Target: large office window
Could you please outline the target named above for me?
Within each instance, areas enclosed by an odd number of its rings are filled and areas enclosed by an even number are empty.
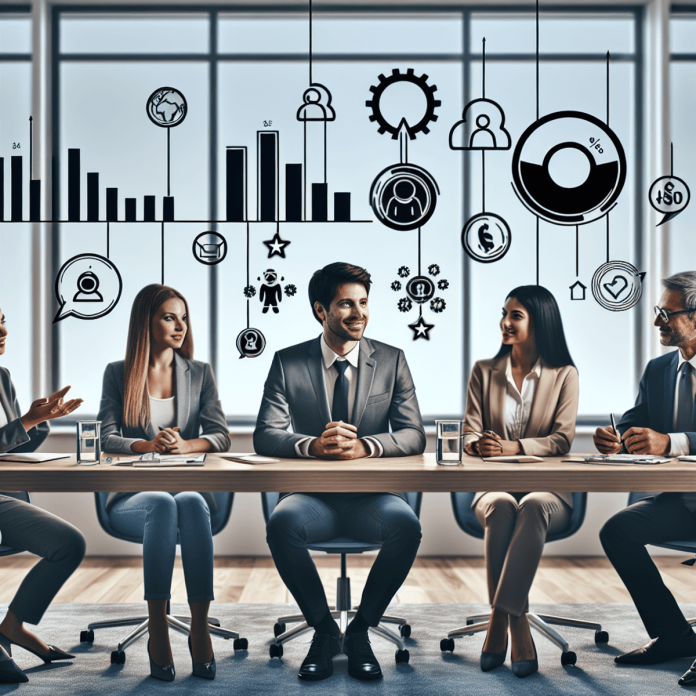
[[[536,218],[521,205],[511,188],[511,150],[486,154],[486,209],[505,217],[512,231],[511,251],[497,264],[478,264],[464,255],[460,238],[464,222],[480,209],[482,177],[480,153],[454,152],[448,146],[449,129],[460,119],[466,102],[482,95],[482,38],[486,38],[486,95],[502,105],[513,144],[535,117],[535,30],[533,14],[496,10],[483,14],[458,7],[434,13],[427,4],[407,10],[320,11],[314,15],[313,79],[330,90],[336,117],[326,128],[326,177],[329,221],[334,218],[334,192],[351,192],[351,219],[371,222],[347,224],[279,223],[280,236],[290,242],[285,258],[269,257],[265,242],[277,232],[275,223],[248,225],[249,283],[259,287],[268,268],[299,289],[295,296],[283,296],[279,313],[263,313],[258,291],[249,306],[249,322],[266,336],[267,349],[259,358],[239,360],[235,338],[247,325],[247,224],[209,221],[226,219],[227,147],[247,149],[246,206],[252,222],[257,214],[257,133],[278,131],[280,220],[285,220],[286,165],[302,163],[310,184],[323,182],[323,126],[308,123],[306,154],[303,124],[296,119],[308,81],[306,12],[238,12],[230,8],[201,9],[198,13],[139,14],[132,9],[99,15],[65,9],[58,17],[56,138],[53,145],[59,166],[61,219],[68,218],[68,150],[80,150],[81,218],[87,219],[87,173],[99,173],[99,210],[106,210],[106,188],[118,188],[118,222],[106,223],[61,223],[55,233],[57,267],[76,253],[91,252],[109,256],[122,273],[123,293],[116,310],[98,321],[63,320],[55,331],[56,383],[69,381],[86,401],[85,412],[97,412],[104,364],[123,357],[131,302],[142,285],[161,281],[164,244],[164,280],[189,298],[197,358],[213,362],[224,407],[231,423],[253,422],[274,350],[319,335],[305,292],[312,272],[329,262],[343,260],[365,266],[373,276],[369,336],[404,348],[415,380],[424,417],[462,413],[469,370],[474,360],[494,355],[499,343],[498,321],[504,297],[513,286],[537,282]],[[610,218],[610,257],[638,264],[640,225],[637,165],[641,158],[638,110],[639,14],[630,10],[543,13],[541,21],[540,114],[576,109],[606,119],[606,51],[611,51],[610,124],[622,141],[629,165],[625,188]],[[538,276],[559,300],[570,347],[581,374],[580,416],[588,419],[629,406],[635,394],[635,311],[608,313],[595,302],[589,290],[594,270],[606,260],[606,222],[602,220],[579,228],[576,260],[576,229],[540,224]],[[401,313],[393,286],[401,267],[418,270],[418,231],[393,231],[376,221],[369,204],[370,185],[380,172],[401,160],[399,141],[379,132],[365,104],[380,79],[395,70],[411,70],[437,89],[436,119],[408,145],[408,161],[429,171],[441,190],[434,216],[421,228],[421,271],[436,263],[449,287],[438,292],[446,302],[445,312],[435,313],[425,304],[425,321],[435,325],[429,341],[412,339],[417,309]],[[171,130],[171,193],[176,199],[176,218],[195,222],[161,223],[125,223],[125,198],[135,198],[137,220],[143,219],[143,195],[166,196],[166,131],[152,124],[144,111],[148,95],[163,85],[182,90],[189,106],[185,122]],[[389,91],[382,108],[389,119],[415,118],[424,110],[422,90],[403,83]],[[223,263],[207,268],[192,257],[192,239],[210,229],[226,237],[230,249]],[[586,301],[571,301],[570,286],[578,279],[588,288]]]

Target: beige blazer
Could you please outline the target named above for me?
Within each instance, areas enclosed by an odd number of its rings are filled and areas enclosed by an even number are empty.
[[[539,456],[559,456],[568,453],[574,440],[579,392],[577,370],[571,366],[556,368],[550,367],[542,360],[542,368],[524,435],[519,444],[525,454]],[[507,388],[506,369],[508,356],[478,361],[473,367],[468,386],[466,411],[464,421],[464,435],[469,431],[481,432],[486,429],[491,430],[504,438],[505,432],[503,421],[504,400]],[[558,497],[572,507],[572,497],[570,493],[555,493]],[[476,493],[472,507],[484,493]]]

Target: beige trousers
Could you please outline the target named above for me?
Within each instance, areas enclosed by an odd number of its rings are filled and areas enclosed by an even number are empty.
[[[489,598],[492,607],[500,609],[513,616],[519,616],[528,611],[528,595],[539,564],[547,534],[560,531],[568,525],[572,512],[569,506],[552,492],[517,493],[487,492],[477,502],[475,508],[476,517],[485,531],[484,542]]]

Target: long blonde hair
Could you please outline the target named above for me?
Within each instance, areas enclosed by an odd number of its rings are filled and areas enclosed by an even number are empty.
[[[151,417],[149,400],[148,379],[148,371],[150,355],[152,321],[157,310],[169,299],[177,298],[183,301],[186,310],[188,329],[181,347],[177,352],[185,358],[193,359],[193,339],[188,304],[183,295],[173,288],[158,284],[152,284],[143,288],[135,297],[131,311],[124,368],[123,422],[126,427],[141,427],[145,429],[149,426]]]

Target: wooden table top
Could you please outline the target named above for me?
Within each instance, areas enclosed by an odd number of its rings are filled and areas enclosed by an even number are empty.
[[[611,465],[563,462],[563,458],[546,458],[543,462],[522,464],[483,462],[480,458],[464,456],[462,466],[437,466],[434,454],[397,458],[364,459],[344,462],[322,460],[288,459],[276,463],[251,465],[223,459],[221,455],[208,455],[203,467],[137,468],[102,464],[95,466],[78,466],[74,457],[40,464],[0,462],[0,491],[60,492],[129,491],[162,490],[172,492],[189,490],[210,491],[259,492],[263,491],[346,492],[418,491],[431,492],[504,490],[508,491],[609,492],[647,491],[651,492],[696,491],[696,464],[676,460],[656,465]],[[566,457],[576,459],[586,455],[574,454]]]

